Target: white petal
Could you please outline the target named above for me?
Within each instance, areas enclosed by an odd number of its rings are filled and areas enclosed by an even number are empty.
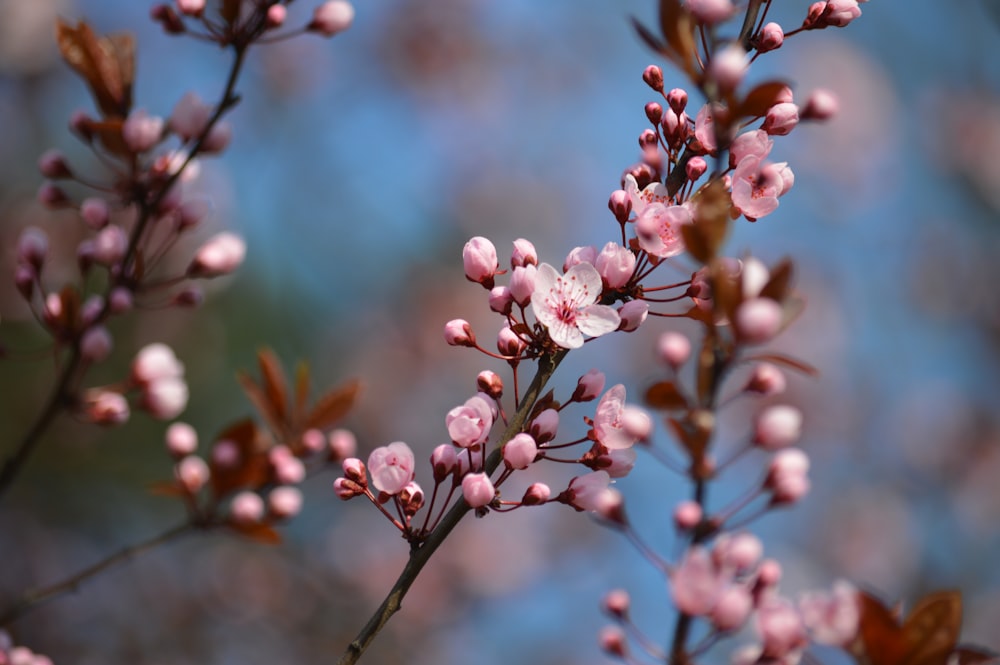
[[[561,347],[568,349],[573,349],[580,348],[583,344],[584,340],[580,330],[576,327],[558,320],[547,328],[552,341]]]
[[[602,305],[592,305],[581,310],[577,317],[577,325],[581,332],[592,337],[597,337],[614,331],[619,327],[621,320],[617,311],[613,307]]]

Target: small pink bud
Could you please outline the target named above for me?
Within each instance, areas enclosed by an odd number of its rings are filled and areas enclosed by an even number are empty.
[[[757,45],[757,50],[762,53],[774,50],[782,46],[784,38],[784,34],[783,30],[779,24],[774,22],[769,22],[763,26],[759,34]]]
[[[757,629],[763,644],[763,656],[770,658],[779,659],[793,651],[808,645],[808,637],[801,617],[792,603],[787,599],[773,594],[763,598],[756,612]]]
[[[753,440],[754,444],[765,450],[773,451],[790,446],[797,442],[801,435],[802,417],[802,412],[792,406],[784,405],[775,405],[766,408],[756,418]]]
[[[432,468],[435,482],[440,483],[458,468],[458,451],[452,442],[437,446],[432,452],[431,459]]]
[[[39,158],[38,165],[39,170],[44,177],[53,180],[57,179],[70,178],[73,174],[67,163],[64,155],[58,150],[53,149],[47,151]]]
[[[348,29],[352,24],[355,14],[355,10],[351,4],[343,0],[329,0],[315,9],[312,22],[308,25],[307,29],[318,32],[327,37],[331,37]]]
[[[720,631],[732,631],[741,627],[749,617],[753,609],[753,599],[747,588],[741,585],[732,585],[725,589],[720,595],[709,615],[709,619],[715,628]]]
[[[491,291],[489,297],[489,306],[491,310],[504,316],[509,315],[512,311],[514,301],[511,292],[507,286],[495,286]]]
[[[84,418],[96,424],[109,426],[122,424],[128,420],[130,413],[128,402],[120,393],[100,389],[87,392],[84,401]]]
[[[686,500],[679,503],[675,508],[673,515],[675,525],[678,530],[687,531],[694,529],[701,522],[703,515],[702,507],[696,502],[691,500]]]
[[[729,92],[735,90],[742,81],[748,69],[747,55],[740,45],[734,43],[723,48],[715,54],[707,69],[708,76],[716,82],[722,92]]]
[[[756,582],[758,589],[765,588],[773,588],[777,586],[783,575],[783,570],[781,564],[777,561],[773,559],[765,559],[760,564],[757,571],[757,578]]]
[[[669,366],[675,370],[679,369],[689,359],[691,352],[691,345],[689,340],[686,336],[679,333],[670,331],[662,334],[658,341],[658,351],[660,356]]]
[[[196,200],[185,201],[176,208],[179,216],[178,223],[178,231],[183,231],[192,229],[199,225],[206,216],[210,213],[211,209],[210,202],[204,199],[194,199]]]
[[[533,244],[529,241],[523,238],[519,238],[513,242],[513,251],[511,257],[511,265],[512,269],[518,267],[532,265],[537,266],[538,262],[537,252]]]
[[[503,381],[501,377],[493,371],[481,371],[477,376],[477,387],[479,391],[484,393],[493,399],[500,399],[503,394]]]
[[[769,466],[768,475],[765,481],[764,486],[772,491],[771,506],[788,505],[797,502],[807,494],[810,488],[810,482],[807,474],[809,466],[808,457],[800,450],[791,448],[781,450],[776,453]]]
[[[77,134],[85,143],[90,143],[93,138],[93,125],[94,121],[83,109],[78,109],[71,114],[69,122],[69,126],[70,130]]]
[[[603,281],[609,288],[616,289],[624,287],[632,279],[636,264],[636,257],[629,249],[614,242],[608,242],[596,258],[594,266],[601,276]]]
[[[401,491],[398,496],[404,514],[408,517],[413,517],[420,509],[424,504],[424,492],[417,482],[410,481]]]
[[[826,5],[820,19],[822,26],[845,27],[855,19],[859,17],[862,12],[858,5],[858,0],[829,0]]]
[[[596,262],[597,252],[596,247],[590,246],[581,246],[573,248],[567,256],[563,265],[563,273],[568,272],[571,267],[580,263],[588,263],[592,265]]]
[[[527,489],[520,502],[524,505],[539,505],[543,504],[549,500],[551,495],[551,490],[548,485],[541,483],[532,483]]]
[[[175,418],[186,408],[189,395],[187,384],[180,378],[164,378],[151,382],[145,386],[141,400],[141,404],[152,417],[163,420],[169,420]]]
[[[301,441],[303,449],[308,453],[316,453],[327,448],[327,437],[320,429],[311,428],[304,431],[301,436]]]
[[[264,501],[256,492],[248,491],[241,491],[233,497],[230,508],[230,518],[235,524],[242,525],[251,525],[260,523],[264,515],[265,510]]]
[[[772,299],[764,297],[747,299],[737,307],[734,324],[741,341],[748,344],[761,344],[769,341],[780,332],[782,323],[782,310],[780,305]]]
[[[609,655],[621,659],[625,659],[628,655],[628,647],[627,638],[623,630],[619,626],[610,625],[602,628],[598,635],[598,642],[601,649]]]
[[[80,350],[82,358],[86,361],[92,363],[97,363],[106,359],[112,350],[113,344],[112,338],[108,330],[103,326],[95,326],[90,328],[81,336],[80,343]]]
[[[645,105],[645,113],[650,122],[655,125],[659,123],[662,117],[663,109],[659,103],[655,102],[650,102]],[[653,137],[655,143],[656,137],[654,132]]]
[[[722,566],[731,568],[738,574],[749,572],[756,566],[763,553],[763,545],[760,539],[753,534],[746,532],[742,532],[731,535],[727,534],[718,540],[716,544],[715,553],[719,559]]]
[[[617,618],[623,619],[627,617],[630,605],[630,597],[626,590],[620,589],[615,589],[608,592],[604,597],[602,601],[602,609],[607,613]]]
[[[528,431],[532,438],[539,444],[544,444],[554,439],[558,429],[559,423],[559,412],[555,409],[544,409],[531,422],[529,426]]]
[[[524,267],[519,266],[513,269],[508,286],[510,294],[515,303],[523,307],[530,301],[535,288],[537,269],[535,265],[529,265]]]
[[[496,495],[495,489],[489,477],[484,473],[469,473],[462,480],[462,487],[463,497],[470,507],[475,508],[480,508],[489,505],[494,499]]]
[[[625,224],[629,219],[632,209],[632,202],[627,192],[620,189],[613,192],[609,198],[608,207],[620,224]]]
[[[706,160],[700,156],[696,156],[689,159],[685,167],[685,171],[688,179],[693,182],[698,180],[707,171],[708,165]]]
[[[642,77],[643,77],[643,81],[655,91],[661,93],[663,92],[664,80],[662,71],[660,67],[655,65],[650,65],[645,68]]]
[[[202,101],[196,93],[188,92],[181,98],[173,108],[169,122],[170,129],[184,141],[188,141],[200,135],[210,119],[212,114],[212,107]],[[186,155],[179,153],[174,157],[182,161],[186,159]]]
[[[534,439],[528,433],[519,433],[510,439],[503,448],[503,458],[507,468],[521,470],[528,468],[534,461],[537,455],[537,445]]]
[[[823,121],[828,120],[834,116],[839,112],[839,104],[835,95],[827,90],[820,89],[815,91],[809,96],[805,105],[800,114],[800,120],[810,120]]]
[[[355,435],[349,430],[341,428],[330,432],[328,438],[328,459],[333,462],[345,460],[350,457],[356,454],[357,446],[357,441]]]
[[[198,286],[187,286],[175,295],[172,299],[172,304],[182,307],[196,307],[202,303],[204,299],[204,293]]]
[[[670,107],[678,117],[684,112],[688,99],[688,94],[684,89],[678,88],[674,88],[669,91],[666,96],[667,102]]]
[[[128,116],[122,126],[122,137],[127,147],[134,153],[142,153],[155,146],[162,139],[165,123],[162,118],[148,115],[144,109],[134,109]]]
[[[800,119],[798,107],[793,103],[785,102],[776,104],[770,107],[766,115],[763,123],[761,129],[769,135],[787,135],[796,127]]]
[[[518,357],[527,347],[527,343],[508,326],[504,326],[498,333],[497,346],[498,350],[502,355],[513,358]]]
[[[281,486],[272,490],[267,496],[268,514],[276,519],[288,519],[298,514],[301,510],[303,499],[302,493],[298,488],[286,486]]]
[[[123,258],[127,250],[129,240],[125,230],[118,226],[110,225],[98,232],[93,241],[93,252],[92,257],[94,262],[109,267],[119,263]]]
[[[365,464],[359,458],[347,458],[342,463],[342,468],[346,478],[364,487],[367,487],[367,473]]]
[[[287,9],[284,5],[276,4],[268,8],[266,17],[268,28],[277,28],[283,25],[287,17]]]
[[[487,289],[492,289],[494,285],[494,278],[499,266],[496,249],[492,242],[482,236],[476,236],[469,240],[463,248],[463,262],[466,278],[470,281],[481,284]]]
[[[278,446],[269,450],[269,460],[275,482],[281,485],[293,485],[302,482],[305,478],[306,473],[304,464],[300,459],[294,456],[286,446]]]
[[[94,230],[100,230],[106,227],[110,218],[110,210],[106,200],[98,197],[88,197],[82,201],[80,208],[80,214],[87,226]]]
[[[208,466],[201,457],[190,455],[180,460],[175,467],[174,472],[176,479],[184,490],[191,494],[198,492],[206,483],[211,475]]]
[[[198,443],[197,431],[189,424],[182,422],[175,422],[167,428],[165,435],[166,448],[171,456],[179,459],[192,454],[196,451]]]
[[[649,309],[649,304],[643,300],[631,300],[618,309],[621,322],[619,329],[624,332],[633,332],[646,320]]]
[[[603,391],[606,380],[605,375],[597,369],[592,369],[582,376],[579,379],[571,400],[578,402],[587,402],[596,399]]]
[[[631,405],[626,405],[622,410],[620,416],[620,423],[624,433],[638,442],[646,443],[652,434],[653,424],[649,414],[639,407]]]
[[[246,249],[245,241],[237,235],[229,232],[222,232],[212,237],[199,249],[187,270],[187,276],[191,277],[210,278],[232,273],[244,260]]]
[[[206,0],[176,0],[178,11],[186,15],[196,17],[200,17],[206,5]]]
[[[339,498],[345,501],[360,495],[364,494],[364,488],[354,481],[342,477],[335,480],[333,486],[335,492]]]
[[[17,252],[17,258],[18,262],[30,265],[36,272],[40,272],[49,252],[49,241],[47,235],[41,228],[30,226],[23,229],[18,239]]]
[[[445,324],[444,333],[447,344],[454,346],[460,346],[475,347],[476,343],[476,338],[469,323],[462,319],[454,319]]]
[[[242,454],[237,443],[228,439],[222,439],[213,444],[211,452],[211,462],[213,466],[222,469],[235,469],[242,463]]]
[[[725,21],[735,13],[736,9],[730,0],[686,0],[685,5],[696,21],[703,24],[712,25]]]
[[[776,366],[770,363],[762,362],[755,365],[748,380],[743,389],[745,391],[759,394],[763,396],[769,396],[782,393],[786,387],[786,378],[782,371]]]
[[[96,324],[104,309],[105,302],[103,297],[97,294],[90,296],[86,299],[81,307],[81,320],[85,326],[92,326]]]
[[[137,353],[132,365],[132,380],[139,384],[147,384],[161,379],[182,377],[184,373],[184,368],[170,347],[161,343],[153,343],[144,347]]]

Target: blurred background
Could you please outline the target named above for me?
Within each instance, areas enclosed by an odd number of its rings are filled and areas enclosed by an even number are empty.
[[[462,278],[461,246],[473,234],[491,237],[506,262],[514,238],[532,239],[544,261],[558,264],[572,247],[616,238],[606,198],[639,155],[636,138],[647,125],[642,106],[654,98],[640,74],[654,60],[633,35],[628,16],[654,21],[654,0],[358,0],[355,26],[330,42],[311,35],[254,52],[233,114],[234,144],[222,157],[204,161],[198,187],[211,194],[214,212],[203,233],[229,228],[248,238],[248,260],[236,277],[212,284],[206,305],[195,311],[146,312],[114,322],[115,356],[91,374],[95,384],[121,379],[136,348],[154,340],[170,343],[186,365],[192,400],[184,417],[205,439],[251,411],[233,377],[238,368],[253,369],[256,348],[272,346],[287,365],[308,359],[319,389],[358,376],[366,389],[349,421],[363,452],[397,439],[407,441],[422,460],[447,437],[443,414],[472,395],[478,370],[505,368],[441,340],[444,321],[466,317],[487,341],[497,328],[481,289]],[[803,446],[813,459],[813,492],[803,504],[752,525],[787,570],[782,589],[793,594],[845,577],[896,601],[941,588],[960,588],[965,600],[964,639],[996,648],[1000,611],[1000,229],[1000,71],[997,2],[872,1],[852,26],[795,37],[756,65],[754,77],[790,79],[800,100],[817,87],[833,88],[842,101],[838,119],[778,139],[771,158],[790,162],[797,182],[776,213],[754,224],[739,222],[729,248],[773,262],[790,254],[808,307],[802,319],[772,345],[821,368],[819,379],[793,378],[788,398],[807,414]],[[221,534],[190,536],[110,572],[14,624],[15,639],[63,665],[320,663],[335,659],[391,585],[406,555],[406,545],[369,504],[336,499],[330,472],[307,481],[304,513],[282,530],[286,542],[272,548]],[[600,597],[613,586],[633,592],[635,620],[664,645],[673,621],[664,580],[623,539],[561,505],[465,521],[433,561],[365,663],[607,663],[596,647]],[[54,17],[87,18],[99,32],[130,30],[138,37],[137,105],[164,117],[188,89],[216,100],[228,61],[215,47],[164,35],[148,18],[148,2],[102,0],[0,1],[0,275],[11,275],[18,232],[29,223],[44,226],[63,256],[71,254],[80,224],[71,213],[48,213],[35,202],[38,155],[55,146],[84,170],[96,165],[65,128],[71,111],[93,106],[82,84],[60,61],[53,40]],[[55,579],[183,520],[180,504],[146,492],[150,483],[169,478],[171,466],[162,444],[165,425],[136,414],[126,426],[109,432],[61,419],[0,507],[0,600]],[[17,352],[0,362],[0,453],[5,457],[36,414],[54,377],[44,342],[8,277],[0,280],[0,340]],[[636,397],[662,375],[650,359],[660,322],[629,337],[607,338],[571,356],[553,385],[568,392],[582,372],[597,366]],[[675,553],[670,510],[689,490],[682,480],[642,454],[634,473],[618,483],[645,538],[667,556]],[[762,459],[751,457],[724,478],[719,501],[758,481]],[[724,413],[723,439],[740,440],[758,403],[738,401]],[[809,5],[804,1],[777,3],[770,18],[794,27]],[[289,26],[307,23],[313,4],[301,0],[290,7]],[[582,408],[565,416],[566,429],[584,432]],[[54,285],[73,278],[70,269],[48,275]],[[558,489],[569,476],[538,474]],[[684,84],[668,71],[667,87]]]

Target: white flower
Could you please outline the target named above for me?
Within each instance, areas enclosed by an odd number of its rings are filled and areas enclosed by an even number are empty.
[[[596,268],[589,263],[583,262],[572,266],[564,275],[560,275],[551,265],[544,263],[538,266],[534,291],[531,300],[535,318],[546,327],[552,340],[559,346],[569,349],[579,348],[583,343],[583,335],[596,337],[616,330],[620,324],[620,316],[611,306],[596,304],[602,290],[602,280]]]

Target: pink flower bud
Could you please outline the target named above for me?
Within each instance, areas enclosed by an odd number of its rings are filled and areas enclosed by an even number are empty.
[[[286,486],[281,486],[274,489],[268,494],[267,499],[268,511],[269,515],[276,519],[288,519],[298,514],[301,510],[303,499],[301,491],[298,488]]]
[[[196,93],[188,92],[181,98],[173,108],[169,122],[170,129],[184,141],[188,141],[200,135],[206,126],[212,115],[212,107],[202,101]],[[186,158],[185,154],[179,156],[182,160]]]
[[[771,505],[788,505],[796,502],[805,496],[811,487],[808,477],[809,460],[805,453],[795,448],[779,450],[772,459],[764,486],[772,491]]]
[[[245,241],[237,235],[229,232],[222,232],[212,237],[199,249],[187,270],[187,276],[192,277],[210,278],[232,273],[244,260],[246,249]]]
[[[586,402],[594,400],[601,394],[604,389],[606,379],[604,374],[596,369],[592,369],[582,376],[579,379],[571,400],[578,402]]]
[[[112,338],[108,330],[103,326],[95,326],[90,328],[81,336],[80,343],[80,350],[82,358],[88,362],[95,363],[100,362],[107,358],[111,351],[113,344]]]
[[[774,22],[769,22],[762,27],[759,34],[757,44],[757,50],[762,53],[774,50],[782,46],[784,38],[784,34],[783,30],[779,24]]]
[[[615,617],[623,619],[627,617],[630,605],[630,597],[626,590],[620,589],[614,589],[607,593],[602,600],[602,609],[607,613]]]
[[[860,614],[858,591],[848,582],[840,580],[835,582],[830,593],[814,592],[803,594],[799,601],[799,609],[804,623],[808,628],[814,642],[843,648],[852,642],[858,633]]]
[[[608,242],[597,257],[594,265],[604,282],[609,288],[616,289],[624,287],[632,278],[636,264],[636,258],[632,251],[625,247],[613,242]]]
[[[134,153],[142,153],[155,146],[162,139],[165,123],[162,118],[148,115],[144,109],[134,109],[128,116],[122,126],[122,137],[127,147]]]
[[[774,595],[768,595],[762,599],[756,613],[757,630],[763,643],[763,653],[766,657],[779,659],[795,649],[803,647],[808,643],[808,638],[801,618],[794,606],[788,599]]]
[[[733,43],[723,48],[717,52],[709,64],[706,72],[710,78],[716,82],[722,92],[734,91],[742,81],[748,69],[747,55],[740,45]]]
[[[129,405],[124,396],[119,393],[106,390],[99,389],[94,391],[88,391],[84,397],[83,414],[87,420],[96,424],[110,426],[122,424],[127,421],[130,415]]]
[[[186,408],[189,396],[187,384],[180,378],[162,378],[145,385],[141,401],[141,405],[152,417],[163,420],[169,420],[175,418]]]
[[[544,444],[554,439],[558,429],[559,423],[559,412],[555,409],[550,408],[542,411],[532,420],[529,426],[528,431],[532,438],[539,444]]]
[[[726,534],[717,541],[714,553],[721,567],[729,567],[738,574],[749,572],[756,566],[763,553],[763,545],[759,538],[753,534],[746,532],[731,534]]]
[[[333,462],[344,460],[356,454],[357,446],[357,441],[355,435],[349,430],[340,428],[330,432],[328,436],[328,459]]]
[[[94,230],[100,230],[107,226],[110,216],[110,210],[106,200],[99,197],[88,197],[82,201],[80,208],[80,214],[87,226]]]
[[[277,484],[284,485],[292,485],[300,483],[305,479],[306,473],[305,467],[302,461],[298,458],[292,455],[286,446],[279,446],[270,450],[269,460],[271,464],[273,476]]]
[[[580,263],[588,263],[592,265],[596,262],[597,252],[596,247],[590,246],[581,246],[573,249],[567,256],[563,265],[563,273],[568,272],[571,267]]]
[[[725,21],[733,15],[736,9],[730,0],[686,0],[685,5],[696,21],[703,24],[712,25]]]
[[[364,487],[367,487],[367,471],[364,462],[357,458],[348,458],[342,461],[342,468],[346,478]]]
[[[664,80],[662,71],[660,67],[655,65],[650,65],[645,68],[642,76],[644,82],[648,85],[655,91],[663,93]]]
[[[786,387],[786,379],[780,368],[770,363],[762,362],[755,365],[748,380],[743,389],[745,391],[759,394],[763,396],[769,396],[782,393]]]
[[[315,428],[311,428],[304,431],[301,436],[302,447],[306,453],[316,453],[327,448],[327,436],[320,430]]]
[[[478,283],[491,290],[494,285],[494,278],[499,266],[496,249],[492,242],[482,236],[475,236],[465,244],[463,251],[463,262],[466,278],[470,281]]]
[[[688,550],[680,563],[670,575],[671,596],[678,610],[693,616],[707,615],[716,604],[722,592],[730,584],[730,577],[717,569],[707,551],[701,545],[695,545]]]
[[[287,17],[287,8],[283,5],[276,4],[269,7],[266,15],[267,23],[267,27],[272,29],[280,27],[283,25]]]
[[[815,91],[809,96],[805,105],[800,114],[800,120],[809,120],[824,121],[829,119],[836,115],[839,111],[839,104],[835,95],[827,90],[820,89]]]
[[[532,483],[527,489],[520,502],[524,505],[541,505],[548,501],[551,495],[551,490],[548,485],[541,483]]]
[[[649,309],[649,304],[643,300],[631,300],[618,309],[618,313],[621,319],[620,330],[624,332],[633,332],[646,320]]]
[[[492,311],[507,316],[512,312],[513,302],[513,298],[509,289],[507,286],[495,286],[491,291],[489,297],[489,306]]]
[[[206,0],[176,0],[178,11],[186,15],[196,17],[200,17],[206,5]]]
[[[240,525],[251,525],[260,523],[264,515],[265,508],[263,499],[257,493],[250,491],[242,491],[233,497],[230,507],[230,517],[233,523]]]
[[[527,347],[527,343],[508,326],[504,326],[498,333],[497,346],[498,350],[502,355],[513,358],[518,357]]]
[[[500,399],[503,394],[503,381],[501,377],[493,371],[481,371],[477,376],[477,387],[479,391],[484,393],[494,399]]]
[[[204,294],[202,290],[196,286],[187,286],[175,295],[172,300],[172,304],[182,307],[196,307],[202,303],[204,299]]]
[[[703,515],[703,511],[701,507],[697,502],[690,500],[686,500],[681,502],[675,507],[673,515],[676,528],[683,531],[688,531],[694,529],[701,522]]]
[[[73,174],[67,163],[64,155],[58,150],[52,149],[47,151],[39,158],[38,165],[39,170],[44,177],[50,179],[55,179],[70,178]]]
[[[112,225],[104,228],[98,232],[94,239],[93,252],[93,262],[106,266],[112,266],[120,262],[126,253],[129,241],[126,232],[121,227]]]
[[[433,451],[430,459],[432,466],[434,479],[437,484],[441,482],[458,468],[458,451],[452,442],[437,446]]]
[[[753,608],[753,599],[747,588],[741,585],[732,585],[725,589],[720,595],[709,615],[709,619],[714,627],[720,631],[731,631],[740,628],[748,619]]]
[[[603,494],[609,490],[610,476],[606,471],[598,470],[573,478],[570,482],[566,492],[565,501],[580,511],[596,511],[606,503]]]
[[[638,407],[630,405],[626,405],[622,410],[620,418],[622,429],[626,435],[634,439],[638,442],[647,442],[652,433],[653,425],[652,420],[649,415],[642,409]]]
[[[200,150],[205,153],[217,153],[221,152],[227,147],[231,140],[232,134],[232,127],[228,122],[222,121],[218,121],[212,126],[201,145]]]
[[[401,491],[398,496],[405,516],[412,517],[417,513],[424,504],[424,492],[418,483],[411,481]]]
[[[802,417],[802,412],[792,406],[784,405],[776,405],[765,408],[756,418],[753,440],[754,444],[765,450],[776,450],[790,446],[797,442],[801,435]]]
[[[598,635],[598,642],[601,649],[609,655],[619,659],[625,659],[628,655],[628,645],[627,638],[623,630],[619,626],[610,625],[602,628]]]
[[[153,343],[142,348],[137,354],[132,364],[132,380],[141,385],[147,384],[161,379],[182,377],[184,373],[184,367],[179,361],[170,347],[161,343]]]
[[[655,125],[659,123],[662,117],[663,109],[659,103],[655,102],[650,102],[645,105],[644,110],[649,121]],[[656,136],[654,132],[654,141],[656,140]]]
[[[515,303],[523,307],[530,301],[535,288],[537,269],[535,265],[529,265],[524,267],[519,266],[513,269],[508,287],[511,297]]]
[[[345,501],[360,495],[364,494],[364,488],[354,481],[342,477],[335,480],[333,486],[335,492],[339,498]]]
[[[685,167],[686,177],[692,182],[696,181],[704,175],[708,167],[707,161],[703,157],[695,156],[688,161]]]
[[[857,0],[829,0],[820,19],[824,27],[828,26],[839,27],[845,27],[855,19],[859,17],[862,13]]]
[[[534,461],[537,454],[537,446],[535,441],[528,433],[519,433],[510,439],[503,448],[503,458],[507,468],[521,470],[528,468]]]
[[[632,209],[632,202],[628,193],[620,189],[613,192],[609,198],[608,207],[620,224],[625,224],[629,219]]]
[[[529,241],[523,238],[519,238],[513,242],[513,251],[511,257],[511,268],[516,268],[530,265],[537,266],[538,262],[537,252],[533,244]]]
[[[679,117],[685,110],[688,99],[688,94],[684,89],[678,88],[673,88],[666,95],[667,102],[674,114]]]
[[[27,264],[33,267],[39,273],[49,251],[49,241],[47,235],[41,228],[30,226],[23,229],[18,239],[17,252],[17,258],[18,262]]]
[[[783,575],[783,570],[781,564],[777,561],[773,559],[765,559],[760,564],[757,571],[756,588],[758,592],[764,589],[776,587],[780,581]]]
[[[414,456],[408,445],[402,442],[394,442],[385,446],[377,448],[369,455],[367,467],[371,475],[372,483],[379,491],[392,495],[398,494],[414,477]]]
[[[741,341],[750,344],[761,344],[769,341],[780,332],[782,324],[782,313],[781,306],[775,301],[769,298],[752,298],[741,303],[737,309],[734,323]]]
[[[496,495],[495,489],[489,477],[484,473],[471,473],[462,478],[462,489],[463,497],[470,507],[475,508],[480,508],[489,505],[494,499]]]
[[[190,494],[198,492],[206,483],[211,475],[208,466],[201,457],[190,455],[180,460],[176,465],[174,471],[175,477],[182,488]]]
[[[786,102],[776,104],[770,107],[766,115],[763,123],[761,129],[770,135],[788,135],[795,127],[799,121],[799,109],[794,103]]]
[[[223,439],[214,443],[211,452],[211,462],[213,467],[229,470],[237,468],[241,463],[242,459],[242,455],[237,443],[231,440]]]
[[[327,37],[331,37],[348,29],[352,24],[355,14],[355,10],[351,4],[343,0],[329,0],[315,9],[312,22],[308,25],[307,29],[317,32]]]
[[[469,323],[463,319],[454,319],[445,324],[444,334],[447,344],[454,346],[460,346],[475,347],[476,343],[476,339]]]
[[[671,332],[662,333],[658,341],[658,351],[661,358],[671,367],[675,370],[679,369],[689,358],[691,353],[691,345],[689,340],[686,336],[676,332]]]
[[[179,459],[192,454],[196,451],[198,443],[197,431],[189,424],[182,422],[175,422],[167,428],[165,435],[165,441],[167,450],[171,456]]]

